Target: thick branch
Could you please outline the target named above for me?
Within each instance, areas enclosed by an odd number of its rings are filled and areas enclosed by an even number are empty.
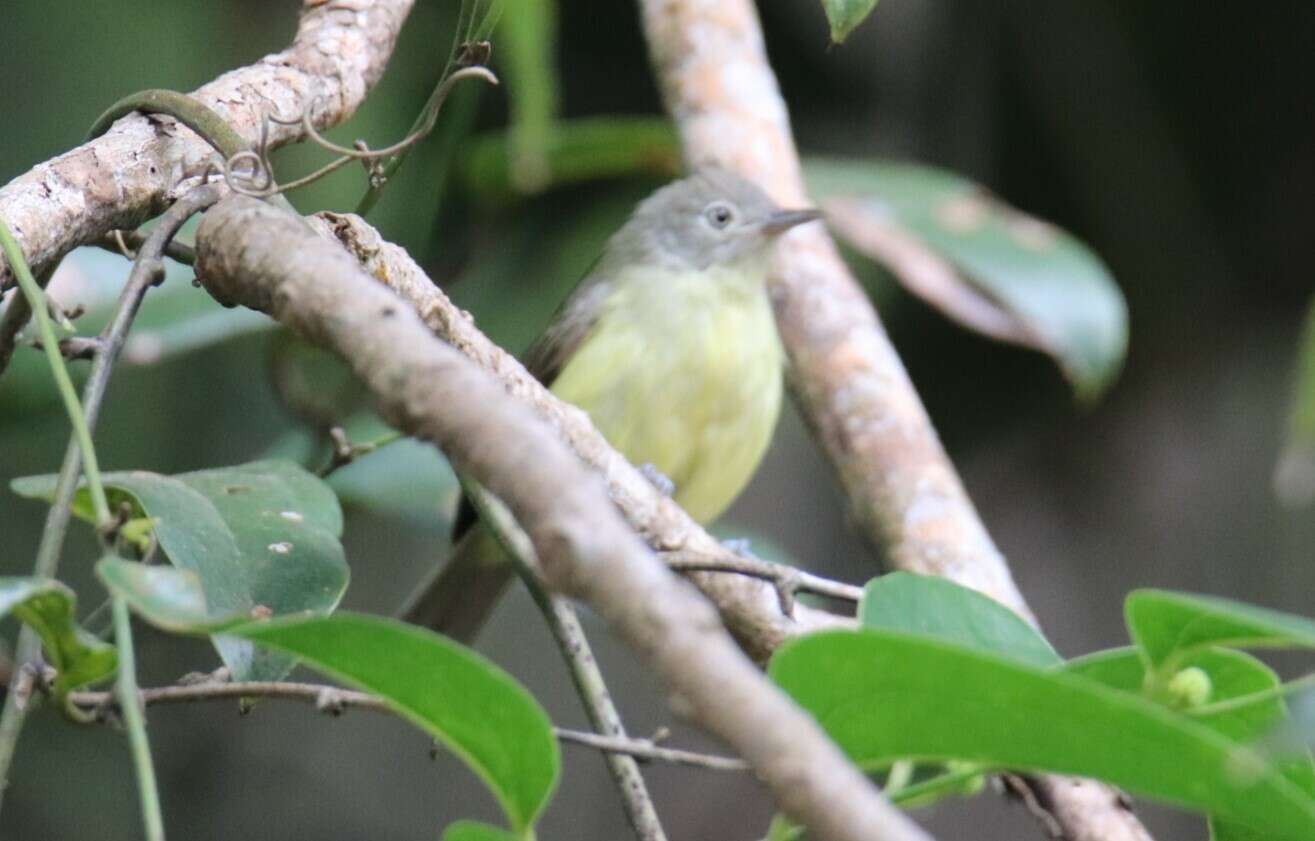
[[[215,157],[209,144],[171,119],[133,114],[118,121],[105,135],[42,164],[0,189],[0,215],[12,228],[36,274],[78,245],[95,242],[113,228],[135,228],[193,187],[192,177],[200,174]],[[295,116],[309,107],[316,127],[329,127],[348,119],[383,73],[401,25],[414,0],[331,0],[304,5],[295,39],[288,49],[226,74],[195,91],[194,96],[220,114],[251,145],[256,141],[264,114]],[[302,126],[271,124],[270,142],[276,146],[302,139]],[[10,281],[7,267],[0,267],[0,289]]]
[[[871,304],[824,231],[808,225],[787,235],[779,249],[772,279],[778,326],[791,362],[794,392],[841,481],[858,522],[898,569],[945,577],[988,594],[1034,622],[1003,558],[982,524]],[[805,202],[805,192],[786,108],[769,64],[756,11],[750,0],[639,0],[651,57],[662,95],[680,130],[687,159],[692,163],[718,162],[753,178],[787,207]],[[1150,838],[1113,789],[1046,777],[1037,783],[1073,841]]]
[[[532,406],[541,417],[553,425],[584,462],[595,468],[605,479],[609,494],[631,524],[656,551],[677,552],[686,561],[701,559],[710,567],[741,570],[746,560],[714,539],[607,443],[580,410],[557,399],[515,359],[479,332],[468,314],[457,308],[403,249],[382,239],[376,230],[355,215],[323,213],[311,219],[311,226],[344,244],[370,274],[406,300],[433,332],[486,370],[498,376],[510,392]],[[723,618],[752,656],[763,661],[786,639],[805,632],[843,625],[847,620],[797,604],[789,615],[782,612],[776,589],[738,574],[690,572],[688,576],[717,606]]]
[[[586,602],[654,669],[693,718],[740,753],[766,783],[785,812],[829,841],[923,841],[929,836],[890,804],[799,707],[765,679],[725,632],[711,606],[655,559],[612,506],[602,482],[529,407],[507,394],[504,385],[435,337],[407,304],[369,278],[350,254],[315,235],[295,216],[246,197],[232,197],[209,212],[197,232],[197,275],[219,301],[261,310],[343,356],[374,395],[384,416],[398,428],[440,445],[455,466],[499,496],[532,539],[550,588]]]

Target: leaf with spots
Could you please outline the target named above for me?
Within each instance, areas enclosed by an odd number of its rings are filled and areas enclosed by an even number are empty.
[[[1121,369],[1127,345],[1128,316],[1125,300],[1106,267],[1090,250],[1067,232],[1006,205],[969,180],[931,167],[892,161],[815,159],[804,164],[810,193],[824,206],[830,227],[858,252],[885,266],[906,289],[961,325],[995,339],[1039,350],[1054,358],[1081,398],[1095,398],[1107,387]]]
[[[308,612],[326,614],[335,609],[348,583],[348,570],[341,545],[342,517],[335,495],[321,480],[291,462],[272,460],[169,476],[142,471],[109,473],[102,477],[115,509],[126,502],[133,517],[148,524],[161,549],[174,565],[194,572],[202,585],[207,611],[214,615],[279,615]],[[295,661],[287,654],[256,649],[249,641],[217,636],[212,639],[235,680],[276,680],[287,674]],[[22,496],[50,500],[54,487],[53,475],[16,479],[11,487]],[[73,510],[82,518],[92,518],[84,489],[79,491]]]

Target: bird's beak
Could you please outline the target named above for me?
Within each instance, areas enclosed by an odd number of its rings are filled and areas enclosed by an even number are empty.
[[[775,235],[801,224],[822,218],[822,211],[812,208],[796,210],[779,210],[770,214],[762,224],[762,231],[769,235]]]

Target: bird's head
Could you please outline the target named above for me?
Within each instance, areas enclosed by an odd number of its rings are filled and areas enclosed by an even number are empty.
[[[618,232],[611,245],[626,254],[627,259],[672,268],[703,270],[711,266],[728,265],[766,257],[770,245],[778,235],[799,224],[820,218],[819,210],[783,210],[755,184],[728,170],[718,167],[707,167],[661,188],[641,203],[625,226]]]

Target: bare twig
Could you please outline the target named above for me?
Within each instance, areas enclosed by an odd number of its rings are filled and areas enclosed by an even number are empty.
[[[574,608],[566,598],[549,593],[542,584],[538,559],[533,544],[503,505],[475,482],[462,481],[464,489],[484,522],[502,547],[514,561],[523,580],[540,610],[571,671],[572,678],[591,722],[601,736],[623,739],[629,738]],[[666,837],[635,758],[622,753],[609,753],[606,757],[608,767],[620,793],[624,809],[636,835],[642,841],[665,841]]]
[[[589,746],[611,753],[622,753],[644,760],[653,760],[713,770],[742,772],[749,770],[749,766],[741,759],[662,747],[650,740],[605,736],[595,733],[554,728],[559,741]]]
[[[115,229],[90,244],[113,253],[119,254],[129,260],[135,260],[137,251],[145,241],[146,235],[139,231],[126,231]],[[195,258],[194,248],[184,243],[174,240],[166,247],[165,256],[179,263],[191,265]]]
[[[868,298],[844,264],[826,232],[808,225],[782,237],[772,277],[778,326],[791,363],[793,391],[841,481],[857,521],[897,568],[946,578],[981,591],[1035,622],[1003,558],[980,520]],[[658,84],[681,135],[686,158],[691,163],[719,163],[754,179],[786,207],[804,203],[805,195],[788,113],[767,58],[756,9],[750,0],[640,0],[645,31]],[[1087,782],[1080,798],[1072,781],[1045,776],[1036,782],[1073,841],[1150,838],[1114,789]]]
[[[864,588],[832,580],[790,566],[736,553],[729,550],[713,555],[686,550],[661,553],[660,557],[671,569],[682,572],[708,571],[715,572],[731,572],[770,581],[777,588],[782,612],[793,616],[794,593],[807,592],[857,604],[862,597]]]
[[[230,682],[205,680],[193,683],[140,689],[137,695],[144,706],[196,703],[257,698],[273,700],[292,700],[312,705],[321,712],[335,716],[349,709],[391,713],[391,708],[381,699],[371,694],[328,685],[288,682]],[[624,738],[558,727],[553,727],[559,741],[592,747],[610,753],[626,754],[641,759],[722,771],[747,771],[749,766],[741,759],[659,746],[651,739]],[[69,701],[88,714],[88,721],[104,721],[118,712],[118,701],[112,692],[87,691],[70,693]]]
[[[128,735],[139,791],[139,798],[145,829],[145,841],[164,841],[165,837],[159,795],[145,727],[144,714],[139,704],[134,650],[129,609],[125,601],[117,595],[113,599],[112,609],[114,618],[115,640],[119,655],[116,684],[116,695]]]
[[[441,446],[456,468],[481,483],[503,501],[531,538],[550,588],[588,603],[681,699],[681,709],[747,759],[786,813],[827,841],[925,841],[929,836],[889,802],[804,713],[748,661],[725,632],[712,607],[656,560],[617,513],[601,480],[562,443],[557,433],[501,383],[435,336],[408,305],[365,273],[354,257],[308,230],[300,219],[248,197],[233,196],[207,213],[197,233],[197,276],[220,303],[254,307],[343,356],[373,394],[384,417],[396,428]]]

